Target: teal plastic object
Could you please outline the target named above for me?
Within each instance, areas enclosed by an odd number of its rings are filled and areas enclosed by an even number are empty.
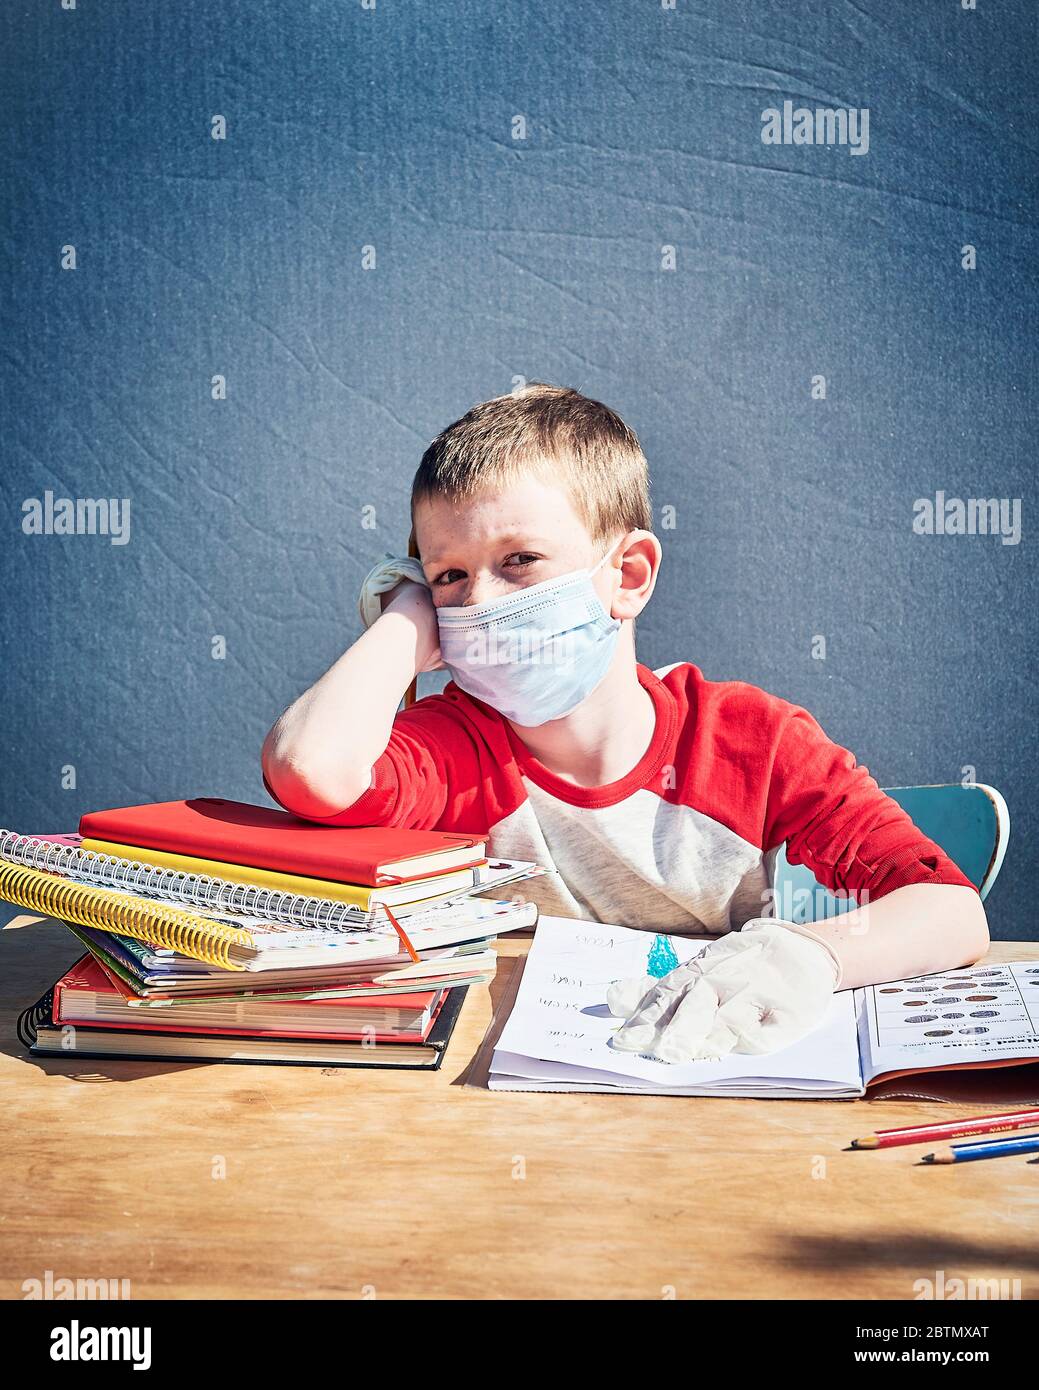
[[[1010,831],[1009,811],[1002,795],[991,786],[951,784],[886,789],[886,794],[898,803],[927,837],[940,846],[986,898],[1002,866]],[[855,907],[854,900],[837,898],[823,887],[805,866],[788,864],[784,845],[777,853],[774,875],[775,915],[783,920],[805,923],[834,917]]]

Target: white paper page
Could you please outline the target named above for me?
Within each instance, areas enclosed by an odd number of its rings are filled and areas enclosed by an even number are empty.
[[[968,1062],[1039,1057],[1039,962],[1019,962],[976,966],[857,990],[860,1046],[866,1080],[888,1072],[912,1069],[925,1070]]]
[[[617,1086],[593,1082],[551,1081],[514,1076],[504,1073],[492,1073],[488,1080],[488,1089],[496,1091],[621,1094],[720,1099],[813,1100],[847,1100],[859,1098],[862,1094],[861,1088],[833,1087],[799,1089],[789,1085],[775,1085],[766,1089],[760,1085],[732,1083],[724,1088],[712,1085],[682,1087],[676,1086],[650,1086],[632,1081]]]
[[[836,994],[827,1019],[812,1034],[789,1047],[765,1056],[737,1054],[717,1061],[670,1064],[610,1048],[610,1038],[622,1022],[610,1014],[605,1001],[608,986],[616,980],[647,974],[647,959],[656,939],[652,933],[568,919],[541,917],[526,963],[516,1001],[499,1039],[491,1065],[491,1073],[510,1071],[499,1059],[509,1054],[587,1069],[584,1073],[609,1073],[605,1080],[646,1082],[662,1087],[710,1085],[755,1076],[766,1090],[770,1084],[802,1081],[858,1091],[861,1080],[852,992]],[[669,936],[680,964],[704,950],[708,941]]]
[[[257,922],[250,929],[261,954],[245,968],[257,971],[298,962],[306,964],[340,960],[346,963],[392,956],[402,949],[394,928],[356,932],[326,932],[319,928],[283,929]],[[416,950],[452,945],[533,925],[538,914],[534,904],[501,900],[474,899],[463,905],[400,924]]]
[[[837,1096],[858,1095],[862,1088],[856,1083],[850,1086],[840,1082],[826,1082],[755,1076],[741,1076],[736,1079],[717,1079],[695,1086],[673,1087],[658,1081],[645,1080],[555,1061],[529,1058],[497,1049],[494,1055],[494,1081],[506,1076],[517,1079],[528,1079],[568,1085],[575,1090],[593,1086],[597,1089],[619,1089],[657,1094],[663,1091],[681,1094],[709,1094],[717,1096],[747,1094],[767,1097],[775,1093]],[[668,1066],[669,1075],[674,1069]]]
[[[802,1091],[789,1086],[777,1086],[766,1091],[761,1086],[733,1084],[723,1089],[716,1086],[684,1087],[659,1086],[650,1087],[631,1082],[618,1087],[591,1082],[545,1081],[512,1076],[503,1073],[490,1075],[487,1088],[496,1091],[533,1092],[627,1094],[678,1097],[723,1099],[814,1100],[845,1100],[858,1098],[862,1093],[860,1088],[808,1089]]]

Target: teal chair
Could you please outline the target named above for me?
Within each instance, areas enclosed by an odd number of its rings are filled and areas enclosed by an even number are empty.
[[[899,804],[928,838],[941,847],[978,889],[984,901],[1002,866],[1010,831],[1010,816],[1004,797],[991,786],[951,784],[887,789],[886,794]],[[773,878],[776,915],[787,920],[804,923],[831,918],[855,907],[853,900],[836,897],[820,885],[807,867],[788,863],[783,845],[777,853]]]

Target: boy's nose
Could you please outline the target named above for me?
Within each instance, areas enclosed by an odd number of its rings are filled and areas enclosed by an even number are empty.
[[[474,606],[499,596],[502,591],[501,582],[496,583],[493,575],[479,575],[473,577],[465,587],[462,595],[458,601],[460,606]]]

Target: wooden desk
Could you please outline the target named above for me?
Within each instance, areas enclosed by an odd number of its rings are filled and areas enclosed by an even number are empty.
[[[881,1298],[912,1299],[916,1279],[1018,1278],[1026,1300],[1039,1292],[1039,1167],[1015,1158],[960,1169],[918,1166],[916,1149],[844,1152],[850,1137],[879,1127],[985,1111],[985,1107],[895,1103],[768,1101],[492,1093],[459,1084],[525,939],[507,939],[492,991],[472,989],[441,1072],[433,1074],[201,1064],[28,1060],[14,1036],[14,1020],[80,952],[68,932],[49,922],[0,935],[0,1101],[4,1117],[0,1297],[22,1298],[22,1280],[44,1276],[129,1279],[134,1299],[244,1297],[664,1298]],[[1039,958],[1039,944],[997,943],[990,958]]]

